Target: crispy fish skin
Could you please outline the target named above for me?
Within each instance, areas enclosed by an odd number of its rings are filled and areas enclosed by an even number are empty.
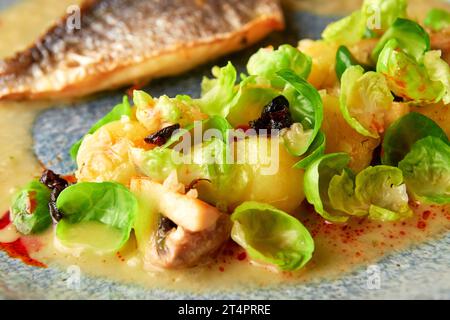
[[[214,58],[240,49],[256,42],[272,31],[281,29],[285,26],[278,0],[93,0],[86,0],[81,7],[81,28],[75,29],[67,28],[67,21],[74,18],[66,15],[30,48],[0,62],[0,99],[54,99],[75,97],[159,77],[178,74]]]

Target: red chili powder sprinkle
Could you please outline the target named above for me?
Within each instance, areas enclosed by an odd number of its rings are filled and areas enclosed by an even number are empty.
[[[19,239],[13,242],[9,243],[0,243],[0,250],[4,251],[12,258],[16,258],[22,260],[25,264],[33,266],[45,268],[47,267],[45,264],[30,257],[27,249],[20,238]]]
[[[4,214],[0,219],[0,230],[1,230],[5,228],[11,223],[9,211],[8,211],[4,213]]]
[[[426,223],[423,221],[419,221],[417,224],[417,228],[422,229],[422,230],[426,228]]]
[[[431,213],[431,211],[427,210],[422,213],[422,217],[425,221],[426,220],[430,217]]]
[[[117,251],[116,255],[120,261],[124,262],[125,260],[119,251],[118,253]]]
[[[224,270],[225,270],[223,266],[220,266],[219,269],[220,272],[224,272]]]
[[[237,255],[237,259],[240,261],[242,261],[246,259],[247,255],[245,251],[243,252],[242,252]]]

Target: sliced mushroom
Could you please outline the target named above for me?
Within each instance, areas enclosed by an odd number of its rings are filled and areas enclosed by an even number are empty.
[[[218,251],[222,245],[230,237],[231,222],[227,214],[221,212],[216,208],[192,196],[192,190],[187,194],[180,193],[171,188],[153,181],[147,178],[133,178],[129,188],[137,195],[142,203],[141,209],[135,229],[138,246],[144,257],[144,263],[147,268],[151,268],[155,266],[166,268],[177,268],[190,267],[198,264]]]
[[[139,194],[143,194],[156,199],[156,206],[158,211],[178,225],[191,232],[197,232],[208,228],[214,225],[221,212],[215,207],[210,205],[203,201],[175,191],[161,184],[146,178],[134,178],[131,183],[130,187],[132,191]]]
[[[212,256],[219,251],[225,241],[229,238],[231,226],[230,218],[227,214],[222,213],[214,225],[209,228],[199,232],[191,232],[180,226],[175,225],[169,230],[162,230],[168,223],[165,217],[161,217],[156,238],[152,243],[153,245],[147,247],[145,254],[145,263],[164,268],[180,268],[191,267],[207,261]]]

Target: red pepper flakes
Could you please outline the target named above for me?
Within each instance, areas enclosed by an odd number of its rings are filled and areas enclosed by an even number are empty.
[[[125,260],[119,251],[118,253],[117,251],[116,255],[119,260],[123,262],[125,262]]]
[[[426,228],[426,222],[424,221],[419,221],[417,224],[417,228],[419,229],[423,229],[422,230]]]
[[[431,213],[431,211],[427,210],[422,213],[422,217],[425,221],[426,220],[430,217]]]
[[[220,266],[219,269],[220,272],[224,272],[224,270],[225,270],[223,266]]]
[[[0,250],[4,251],[12,258],[16,258],[21,260],[26,264],[32,266],[46,268],[47,266],[43,263],[32,258],[30,256],[27,249],[20,238],[19,239],[13,242],[9,243],[0,243]]]
[[[240,261],[242,261],[246,259],[247,258],[247,254],[244,250],[244,252],[242,252],[237,255],[237,259]]]
[[[1,230],[5,228],[11,223],[9,211],[8,211],[4,213],[4,214],[0,219],[0,230]]]

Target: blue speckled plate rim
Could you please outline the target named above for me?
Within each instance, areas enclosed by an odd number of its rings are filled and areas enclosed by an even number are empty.
[[[0,299],[238,299],[450,299],[450,233],[441,237],[386,256],[372,267],[360,267],[338,279],[318,281],[305,284],[283,284],[261,288],[246,286],[233,291],[216,291],[212,290],[198,293],[185,291],[175,291],[163,289],[150,289],[134,284],[119,283],[112,280],[82,274],[82,280],[79,288],[71,288],[66,271],[53,265],[45,269],[35,268],[25,265],[18,260],[11,259],[4,253],[0,251]],[[35,140],[34,150],[40,160],[51,168],[59,172],[71,172],[74,167],[73,162],[67,156],[67,150],[88,128],[120,99],[122,92],[114,92],[100,95],[94,100],[44,111],[37,119],[32,129]],[[211,63],[179,77],[160,80],[152,83],[146,89],[156,96],[164,94],[174,95],[180,93],[198,95],[199,83],[202,76],[208,74]],[[304,12],[288,12],[287,16],[290,26],[288,37],[291,43],[300,38],[318,38],[321,28],[336,17],[320,17]],[[261,44],[251,49],[215,62],[220,64],[229,59],[242,69],[247,56]],[[372,282],[374,269],[379,270],[380,288]],[[266,40],[264,44],[280,42],[279,36],[275,35]],[[13,0],[0,0],[0,9],[15,1]],[[67,125],[66,119],[71,119],[71,124]],[[55,162],[55,158],[61,159]]]

